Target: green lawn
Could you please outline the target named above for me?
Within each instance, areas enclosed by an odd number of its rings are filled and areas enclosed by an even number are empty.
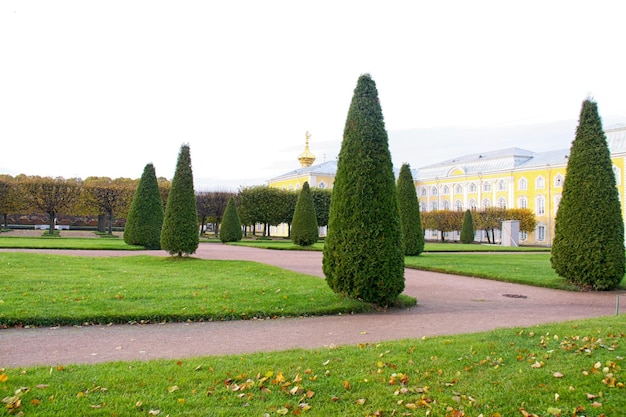
[[[424,251],[427,252],[549,252],[551,248],[543,247],[528,247],[524,246],[518,247],[506,247],[495,245],[491,245],[471,244],[426,242]],[[310,247],[303,247],[293,244],[290,240],[284,239],[276,238],[272,240],[245,240],[228,244],[239,246],[245,246],[278,250],[315,250],[319,251],[323,250],[324,244],[322,240]]]
[[[74,249],[97,250],[140,250],[145,249],[141,246],[127,245],[122,238],[91,238],[61,237],[27,237],[5,236],[0,235],[0,248],[38,249]]]
[[[405,266],[410,268],[492,279],[509,282],[551,288],[571,290],[577,290],[555,273],[551,266],[549,253],[539,253],[529,254],[519,253],[515,254],[445,253],[424,253],[416,257],[405,257]],[[626,289],[626,284],[623,280],[620,289]]]
[[[83,257],[5,252],[0,259],[0,326],[30,325],[61,325],[91,323],[159,322],[166,321],[247,319],[255,317],[302,316],[371,311],[371,305],[342,297],[334,293],[322,279],[254,262],[207,260],[191,258],[138,256],[122,257]],[[416,300],[403,297],[403,301],[413,305]]]
[[[522,416],[562,417],[579,416],[622,416],[626,407],[626,333],[626,315],[524,328],[502,329],[491,332],[318,349],[217,357],[203,357],[164,361],[106,363],[92,366],[51,366],[0,370],[0,389],[6,407],[14,406],[13,414],[51,417],[73,415],[106,416],[372,416],[489,417]]]

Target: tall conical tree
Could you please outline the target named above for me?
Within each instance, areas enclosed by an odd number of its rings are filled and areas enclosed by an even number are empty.
[[[160,241],[161,229],[163,224],[164,210],[154,166],[151,163],[146,165],[135,192],[133,198],[126,221],[124,232],[124,240],[127,244],[134,245],[141,245],[148,249],[161,249]]]
[[[219,235],[220,239],[223,243],[240,241],[242,238],[242,232],[240,219],[237,210],[233,196],[232,195],[229,199],[222,219],[220,233]]]
[[[398,201],[399,212],[402,229],[402,238],[404,246],[404,254],[407,256],[416,256],[422,253],[424,248],[424,238],[422,230],[420,211],[415,185],[409,164],[404,163],[400,170],[397,183]]]
[[[468,244],[474,242],[475,232],[473,224],[473,218],[470,210],[468,208],[464,215],[463,221],[460,238],[461,243]]]
[[[293,217],[291,232],[291,239],[296,245],[305,246],[310,246],[317,242],[319,236],[319,232],[314,204],[308,181],[305,182],[302,189],[299,193]]]
[[[323,269],[329,286],[336,292],[351,297],[384,306],[393,304],[404,288],[404,257],[395,180],[383,117],[376,86],[369,74],[364,74],[358,80],[347,117],[330,207],[329,226],[323,254]]]
[[[552,266],[558,274],[576,286],[601,290],[609,290],[615,288],[622,281],[625,271],[624,228],[616,182],[605,134],[595,101],[588,99],[583,102],[575,138],[571,147],[563,189],[563,192],[555,222],[555,236],[553,244],[551,260]]]
[[[161,236],[161,247],[172,255],[176,254],[179,256],[193,254],[199,246],[198,218],[197,213],[189,145],[182,145],[178,157],[176,169],[168,196]]]

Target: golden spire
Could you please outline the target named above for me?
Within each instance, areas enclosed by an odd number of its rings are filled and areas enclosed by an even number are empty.
[[[303,153],[299,155],[298,160],[299,160],[302,167],[303,168],[305,168],[311,166],[314,162],[316,158],[310,151],[309,148],[309,139],[311,135],[308,131],[307,131],[305,135],[306,140],[305,145],[305,149]]]

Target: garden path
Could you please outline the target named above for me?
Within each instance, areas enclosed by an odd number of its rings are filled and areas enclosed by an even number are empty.
[[[0,329],[0,367],[13,367],[37,365],[57,365],[165,358],[173,359],[209,355],[240,354],[302,348],[318,348],[346,344],[371,343],[387,340],[477,332],[504,327],[525,326],[615,314],[616,293],[568,292],[466,277],[407,269],[405,293],[418,299],[419,305],[410,309],[354,315],[201,323],[172,323],[164,324],[12,329]],[[217,243],[202,243],[194,256],[205,259],[253,260],[316,276],[323,277],[321,252],[305,251],[281,251],[224,245]],[[166,256],[165,251],[144,251],[140,252],[40,250],[36,252],[92,256],[131,256],[139,254]]]

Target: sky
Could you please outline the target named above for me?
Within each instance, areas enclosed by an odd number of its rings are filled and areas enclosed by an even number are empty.
[[[78,177],[101,176],[139,178],[148,162],[154,164],[157,175],[172,179],[180,146],[189,143],[196,190],[236,190],[241,186],[264,184],[268,179],[300,167],[296,157],[304,150],[305,132],[311,132],[310,148],[320,162],[337,159],[350,102],[359,76],[369,72],[378,87],[394,168],[408,162],[413,169],[466,154],[516,147],[538,152],[571,147],[583,99],[595,98],[605,127],[626,122],[626,84],[624,76],[624,1],[532,0],[520,2],[474,0],[410,1],[370,1],[178,0],[167,1],[1,0],[0,17],[0,174]]]

